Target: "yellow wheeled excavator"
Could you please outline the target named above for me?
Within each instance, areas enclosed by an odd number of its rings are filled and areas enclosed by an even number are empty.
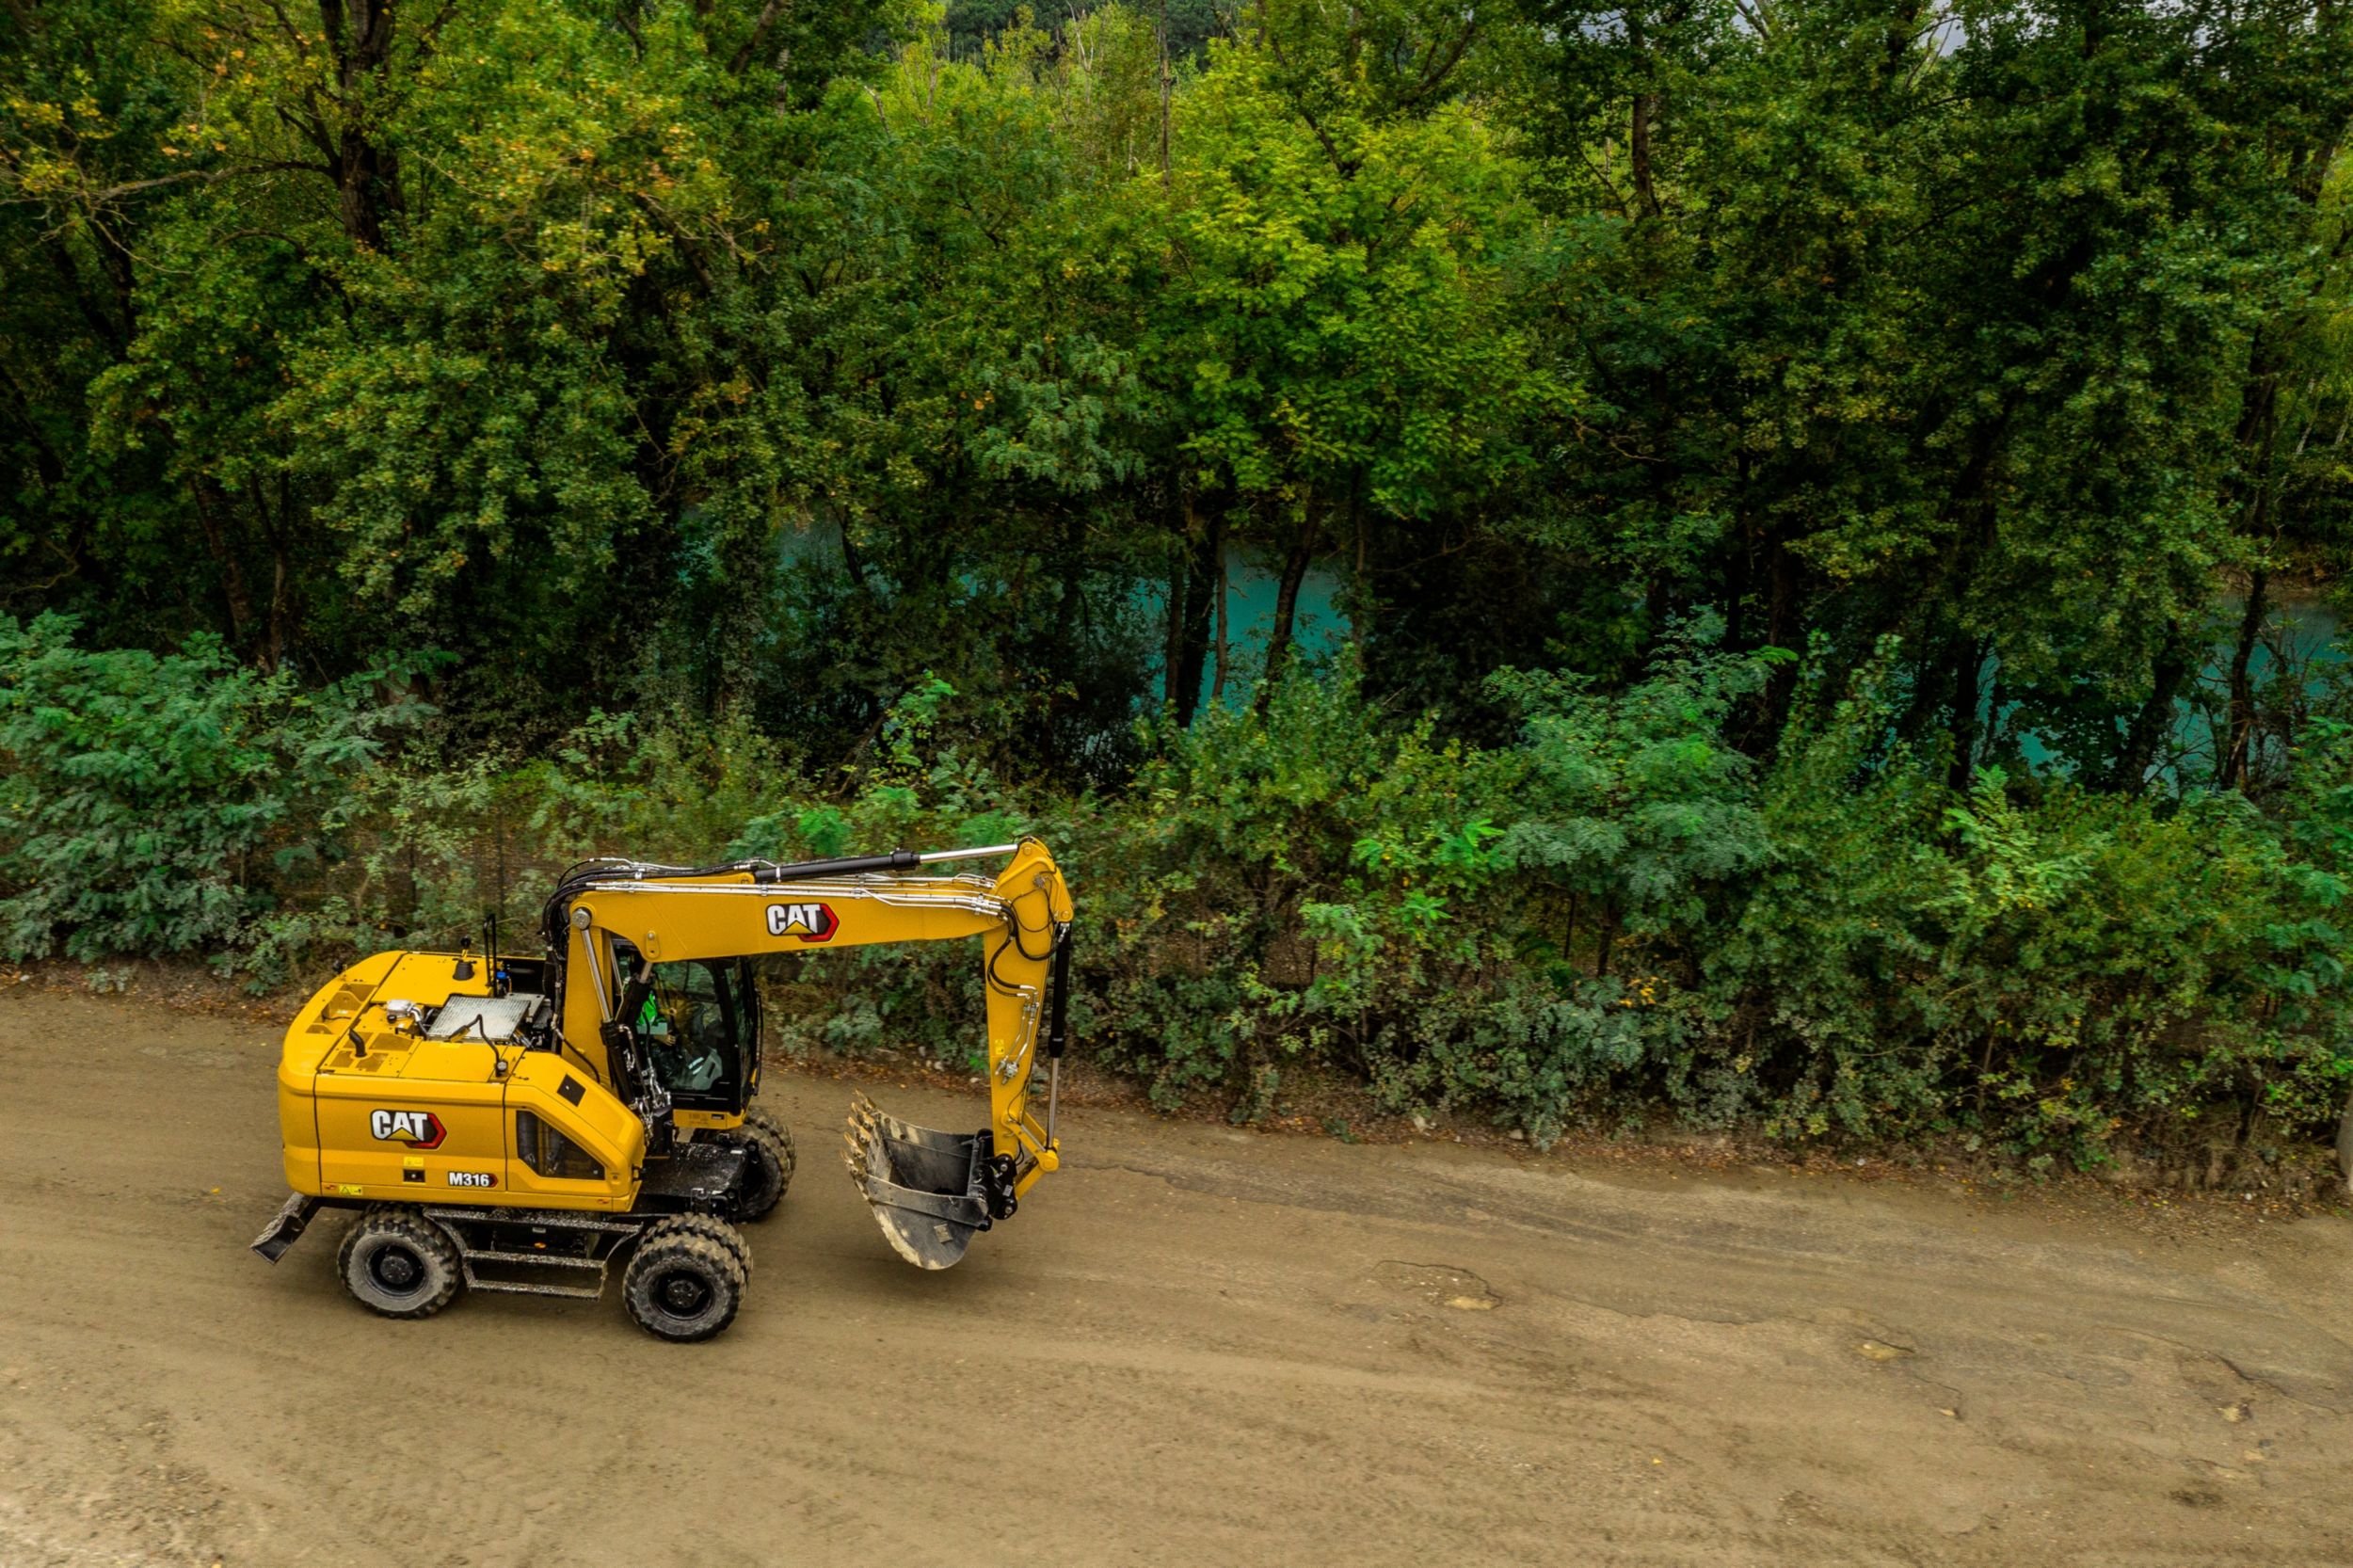
[[[595,1298],[621,1259],[623,1304],[641,1327],[667,1340],[705,1340],[734,1319],[752,1264],[741,1225],[763,1218],[784,1195],[795,1160],[789,1131],[752,1104],[760,1076],[761,1022],[751,962],[762,954],[891,943],[979,938],[985,984],[988,1124],[970,1134],[919,1128],[856,1101],[847,1134],[849,1169],[895,1252],[926,1270],[949,1267],[1060,1161],[1054,1126],[1066,1014],[1073,902],[1051,855],[1033,838],[1017,844],[779,864],[753,859],[695,869],[598,859],[566,872],[543,909],[541,956],[485,952],[382,952],[346,968],[310,1000],[289,1027],[277,1077],[284,1169],[293,1194],[252,1248],[275,1263],[324,1207],[360,1210],[338,1253],[339,1272],[354,1298],[388,1317],[429,1317],[465,1288]],[[1043,1123],[1030,1105],[1041,1038],[1048,1088]],[[996,874],[928,869],[1010,856]]]

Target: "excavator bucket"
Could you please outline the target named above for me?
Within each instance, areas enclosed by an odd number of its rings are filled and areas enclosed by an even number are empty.
[[[991,1192],[1004,1179],[996,1170],[991,1133],[953,1134],[914,1126],[879,1111],[861,1094],[854,1100],[845,1138],[845,1162],[892,1248],[907,1261],[926,1270],[943,1270],[960,1261],[973,1235],[992,1225],[992,1195],[996,1196],[995,1218],[1011,1213],[1011,1192]]]

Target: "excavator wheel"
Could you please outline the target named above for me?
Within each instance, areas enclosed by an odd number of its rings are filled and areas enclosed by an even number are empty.
[[[696,1213],[674,1215],[667,1223],[682,1230],[711,1238],[728,1249],[734,1255],[747,1278],[754,1266],[748,1240],[737,1226],[719,1217]]]
[[[707,1340],[724,1330],[738,1312],[747,1275],[734,1250],[703,1228],[685,1222],[695,1217],[676,1216],[653,1223],[641,1234],[623,1277],[623,1302],[632,1320],[649,1334],[677,1343]]]
[[[463,1278],[460,1256],[456,1242],[434,1222],[400,1205],[378,1205],[367,1208],[342,1242],[338,1256],[338,1269],[350,1294],[373,1311],[397,1319],[423,1319],[437,1313],[456,1296]]]
[[[760,1111],[748,1112],[741,1128],[718,1135],[721,1141],[743,1145],[748,1151],[744,1187],[730,1207],[728,1217],[738,1223],[758,1222],[773,1210],[786,1193],[793,1172],[796,1154],[791,1133],[781,1123]]]

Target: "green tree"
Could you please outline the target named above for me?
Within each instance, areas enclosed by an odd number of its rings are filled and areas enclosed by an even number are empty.
[[[1443,104],[1425,115],[1376,114],[1343,100],[1305,109],[1282,87],[1288,68],[1271,40],[1254,48],[1213,46],[1210,68],[1189,93],[1177,136],[1174,182],[1144,188],[1165,197],[1166,276],[1156,309],[1151,356],[1178,369],[1186,454],[1243,519],[1237,536],[1281,563],[1264,690],[1271,691],[1289,657],[1299,588],[1311,563],[1329,552],[1353,560],[1356,581],[1350,613],[1365,632],[1377,623],[1381,601],[1369,575],[1376,531],[1411,536],[1435,514],[1490,491],[1534,460],[1529,435],[1536,419],[1571,410],[1574,390],[1542,364],[1512,297],[1519,252],[1542,243],[1511,162],[1490,127],[1469,107]]]

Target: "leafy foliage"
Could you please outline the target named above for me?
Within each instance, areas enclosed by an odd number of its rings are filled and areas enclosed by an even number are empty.
[[[308,694],[286,673],[264,677],[234,663],[214,638],[198,637],[184,653],[160,657],[139,650],[90,652],[75,648],[72,619],[49,615],[27,626],[0,618],[0,947],[18,959],[63,951],[86,961],[125,952],[199,953],[242,942],[265,906],[262,888],[318,855],[355,808],[354,778],[382,753],[387,734],[414,722],[425,712],[414,701],[377,702],[367,679]]]
[[[1476,1104],[1535,1132],[1660,1112],[1808,1137],[1949,1133],[2041,1158],[2321,1126],[2342,1094],[2348,701],[2285,616],[2330,615],[2353,519],[2352,18],[2309,0],[2041,8],[2009,0],[1304,5],[1131,8],[461,0],[438,8],[44,0],[0,15],[0,896],[9,953],[211,952],[274,975],[346,947],[449,937],[581,850],[783,853],[1052,830],[1089,901],[1085,1020],[1098,1052],[1170,1096],[1215,1094],[1257,1115],[1308,1073],[1353,1073],[1396,1109]],[[948,960],[866,958],[856,979],[792,978],[812,1040],[957,1051],[941,1026],[971,980]],[[1346,620],[1327,664],[1293,656],[1311,596]]]

